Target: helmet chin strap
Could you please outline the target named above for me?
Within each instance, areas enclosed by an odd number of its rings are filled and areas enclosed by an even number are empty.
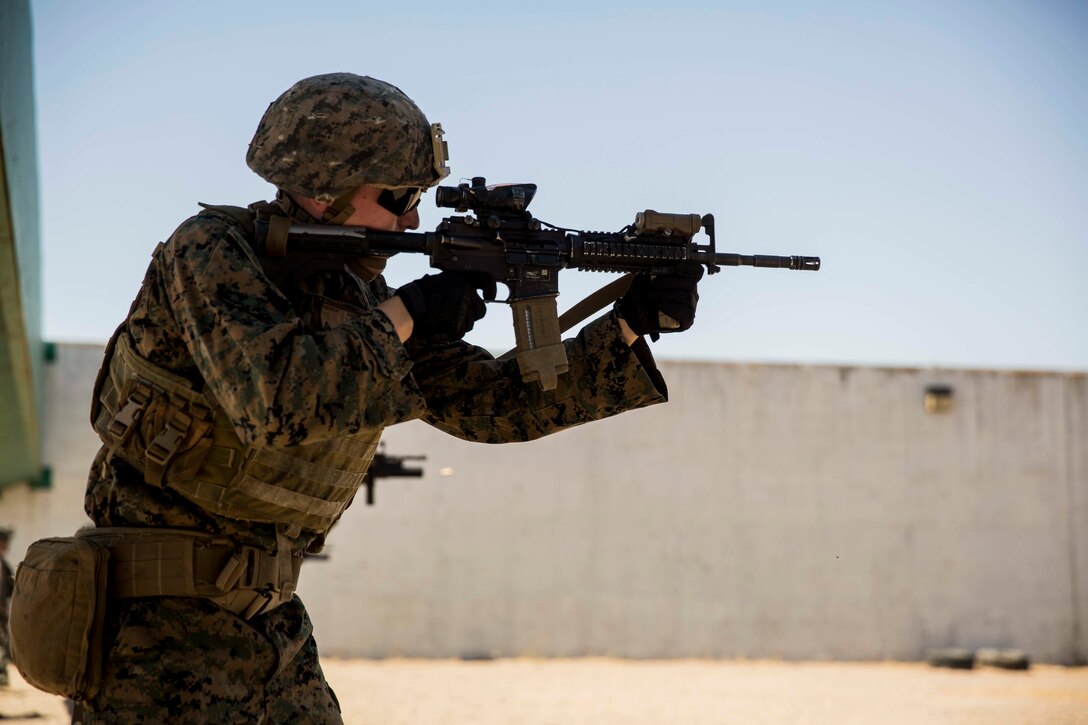
[[[325,210],[321,218],[322,223],[333,225],[341,225],[353,214],[355,210],[351,202],[356,190],[352,190],[342,195],[333,201]]]

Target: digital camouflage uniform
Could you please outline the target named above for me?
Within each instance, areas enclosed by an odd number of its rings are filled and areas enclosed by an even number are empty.
[[[366,284],[345,265],[291,260],[289,266],[258,259],[244,242],[237,222],[222,214],[205,212],[184,222],[154,256],[125,326],[140,357],[209,388],[245,443],[280,449],[418,418],[461,439],[492,443],[526,440],[664,400],[664,388],[644,342],[628,348],[612,313],[590,324],[566,344],[571,369],[552,392],[522,382],[515,361],[499,362],[484,350],[462,342],[427,350],[401,343],[389,319],[374,307],[391,294],[381,276]],[[200,598],[159,597],[111,600],[107,616],[107,658],[102,691],[86,704],[86,722],[340,722],[339,707],[323,677],[308,615],[299,597],[247,621]],[[169,490],[146,485],[142,472],[102,448],[91,468],[84,508],[98,527],[160,527],[208,532],[269,551],[276,547],[276,527],[216,515]],[[321,543],[322,535],[304,529],[290,540],[297,553]],[[283,216],[314,222],[282,194],[274,203]]]

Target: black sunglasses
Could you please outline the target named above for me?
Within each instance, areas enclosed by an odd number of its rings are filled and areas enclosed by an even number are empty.
[[[399,217],[409,213],[419,205],[422,196],[426,188],[403,188],[401,189],[386,189],[381,191],[376,200],[379,205],[396,216]]]

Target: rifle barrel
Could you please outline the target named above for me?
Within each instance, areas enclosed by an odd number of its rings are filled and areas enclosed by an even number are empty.
[[[782,268],[794,270],[816,271],[820,269],[821,262],[820,257],[760,255],[746,255],[730,253],[717,253],[714,257],[714,264],[722,266],[748,266],[770,268]]]

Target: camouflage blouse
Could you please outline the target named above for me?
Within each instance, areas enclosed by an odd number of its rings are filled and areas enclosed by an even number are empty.
[[[575,338],[565,341],[570,367],[555,390],[545,392],[535,383],[523,383],[515,361],[498,361],[485,350],[463,342],[430,349],[400,342],[389,318],[375,307],[392,295],[381,276],[366,284],[340,260],[293,258],[280,266],[255,255],[236,222],[217,214],[203,213],[186,220],[154,255],[125,325],[141,357],[206,387],[217,398],[244,443],[272,447],[292,446],[417,418],[461,439],[491,443],[530,440],[576,425],[665,400],[664,385],[643,342],[628,348],[611,313],[589,324]],[[168,490],[145,485],[142,473],[102,448],[91,468],[85,502],[87,513],[98,526],[150,526],[194,529],[231,536],[239,542],[274,549],[274,526],[216,516]],[[301,210],[282,197],[273,203],[298,221],[313,221]],[[304,549],[316,535],[304,530],[295,545]]]

